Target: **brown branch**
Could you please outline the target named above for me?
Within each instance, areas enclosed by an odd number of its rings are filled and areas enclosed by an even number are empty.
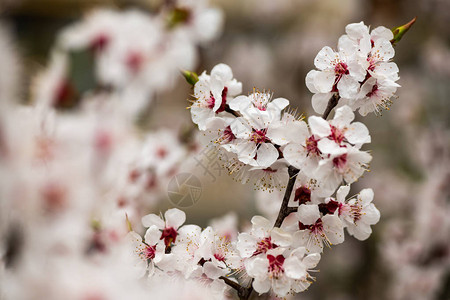
[[[239,283],[235,282],[224,276],[222,276],[218,278],[224,280],[225,283],[237,291],[237,292],[239,299],[243,300],[247,300],[252,292],[253,290],[252,286],[246,287],[241,286]]]
[[[225,110],[223,110],[235,116],[236,117],[240,117],[240,116],[237,112],[233,110],[227,105],[225,106]]]
[[[289,200],[298,174],[299,170],[292,166],[289,166],[288,171],[289,176],[289,180],[287,185],[283,199],[278,216],[274,225],[274,227],[280,227],[284,219],[292,212],[293,212],[292,208],[288,207]]]
[[[337,105],[340,98],[338,94],[334,93],[332,97],[330,98],[327,106],[324,113],[323,112],[322,118],[326,120],[328,117],[333,108]]]
[[[284,219],[291,213],[297,211],[297,208],[293,207],[288,207],[288,205],[299,170],[292,166],[288,167],[289,180],[285,192],[278,216],[276,221],[274,227],[280,227]],[[253,284],[253,278],[251,281],[249,287],[242,287],[239,283],[235,282],[224,276],[221,276],[220,279],[224,280],[225,283],[231,287],[236,290],[240,300],[247,300],[250,296],[253,291],[252,282]]]

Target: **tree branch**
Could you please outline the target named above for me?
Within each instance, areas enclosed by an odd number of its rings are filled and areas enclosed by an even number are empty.
[[[288,206],[289,201],[299,170],[292,166],[289,166],[288,169],[289,179],[285,192],[283,199],[278,216],[274,225],[274,227],[280,227],[283,221],[291,212],[295,211],[295,209],[293,210],[289,207]]]
[[[278,216],[276,221],[274,227],[280,227],[284,219],[291,213],[297,211],[297,208],[293,207],[288,207],[288,205],[299,170],[292,166],[288,167],[289,180],[285,192]],[[236,290],[240,300],[248,300],[253,290],[252,284],[254,279],[251,280],[249,287],[242,287],[239,283],[235,282],[224,276],[221,276],[220,279],[224,280],[225,283],[231,287]]]
[[[238,283],[234,281],[233,281],[228,278],[224,276],[222,276],[218,278],[224,280],[225,283],[231,287],[236,290],[240,300],[247,300],[252,292],[253,290],[252,286],[248,287],[247,288],[242,286]]]
[[[328,117],[333,108],[337,105],[340,98],[340,96],[336,93],[335,92],[331,98],[330,98],[327,106],[324,113],[323,112],[322,118],[326,120]]]

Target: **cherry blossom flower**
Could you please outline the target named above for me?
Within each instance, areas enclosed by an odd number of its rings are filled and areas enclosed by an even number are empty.
[[[208,0],[176,0],[173,7],[169,7],[167,12],[169,21],[177,19],[179,23],[173,22],[169,24],[176,33],[183,36],[186,36],[194,42],[205,43],[210,41],[217,37],[222,30],[224,18],[222,11],[216,8],[210,6]]]
[[[252,230],[248,233],[242,233],[238,235],[238,239],[236,247],[242,258],[248,258],[257,256],[277,247],[286,247],[290,245],[292,241],[292,237],[286,232],[279,228],[273,228],[272,222],[260,216],[254,216],[252,219]]]
[[[161,242],[160,237],[160,232],[156,225],[152,225],[146,232],[143,242],[142,237],[133,231],[129,233],[129,238],[139,261],[135,267],[141,269],[140,274],[144,275],[148,269],[149,277],[153,275],[155,266],[163,257],[165,253],[165,247],[164,242]]]
[[[323,245],[329,246],[342,243],[344,240],[344,228],[342,223],[338,216],[329,214],[321,217],[319,206],[316,204],[304,204],[299,206],[298,211],[296,214],[298,222],[298,229],[300,229],[293,234],[294,245],[304,246],[308,252],[317,253],[321,253],[323,250]]]
[[[343,147],[339,148],[333,147],[324,147],[319,149],[323,152],[329,151],[329,157],[320,161],[317,169],[314,174],[314,177],[322,184],[325,189],[335,190],[342,182],[343,180],[348,184],[355,182],[368,168],[368,164],[372,158],[369,153],[353,148],[349,148]]]
[[[191,107],[191,113],[192,121],[199,126],[199,130],[205,130],[208,122],[211,119],[224,112],[232,97],[238,95],[242,90],[242,84],[233,78],[232,70],[228,65],[222,64],[217,64],[211,71],[211,75],[207,75],[204,71],[199,77],[199,81],[195,84],[194,91],[195,101]]]
[[[328,199],[328,202],[337,201],[338,209],[338,215],[344,223],[348,232],[353,236],[360,240],[364,240],[368,238],[372,232],[370,225],[374,225],[379,221],[380,213],[372,202],[374,194],[372,189],[364,189],[357,195],[346,201],[345,198],[348,194],[351,186],[342,186],[337,190],[336,200]]]
[[[149,214],[143,217],[142,218],[142,224],[146,227],[156,226],[160,231],[161,229],[160,240],[164,241],[166,247],[169,247],[177,241],[178,231],[179,227],[185,222],[186,216],[184,212],[176,208],[173,208],[166,211],[164,215],[164,219],[154,214]]]
[[[264,255],[247,262],[246,269],[249,275],[254,278],[253,287],[259,294],[266,293],[271,289],[279,297],[285,297],[291,290],[298,291],[303,291],[309,284],[307,281],[309,275],[308,270],[316,266],[320,259],[320,254],[315,253],[305,256],[305,248],[300,248],[296,249],[288,256],[284,248],[278,248],[269,251]]]
[[[297,168],[304,171],[306,173],[310,173],[317,168],[319,162],[322,158],[321,152],[318,148],[317,144],[320,139],[320,137],[310,133],[307,126],[305,122],[301,122],[300,128],[297,132],[296,138],[291,140],[290,143],[283,147],[282,150],[284,158],[292,165]]]
[[[380,115],[381,108],[388,109],[391,103],[390,99],[394,96],[396,91],[399,86],[398,84],[392,81],[388,80],[378,80],[372,77],[367,80],[361,87],[360,93],[357,98],[354,102],[349,104],[354,110],[359,109],[359,113],[363,116],[366,116],[368,113],[373,112]]]
[[[256,92],[248,96],[241,96],[234,98],[230,104],[230,108],[241,113],[243,116],[237,118],[230,126],[233,133],[237,140],[231,150],[238,155],[238,159],[242,162],[255,167],[266,168],[272,165],[279,158],[279,152],[270,139],[283,143],[288,143],[280,136],[278,128],[281,117],[281,110],[285,108],[290,102],[283,98],[277,98],[270,102],[271,94]],[[285,120],[290,126],[296,126],[295,122]]]
[[[308,73],[306,79],[306,84],[309,90],[313,93],[327,94],[331,92],[339,92],[340,96],[344,98],[352,98],[359,92],[360,81],[364,80],[366,73],[365,69],[359,64],[356,58],[356,54],[355,52],[342,49],[338,52],[334,52],[330,47],[326,46],[319,51],[314,61],[315,66],[319,71],[313,70]],[[343,48],[341,44],[339,48]]]
[[[354,120],[354,114],[352,110],[349,106],[344,106],[337,109],[333,120],[328,121],[316,116],[312,116],[308,119],[309,125],[313,134],[321,139],[318,144],[318,150],[330,147],[345,147],[345,143],[349,143],[360,148],[363,143],[370,143],[371,139],[367,128],[363,123],[357,122],[350,123]],[[331,152],[325,151],[323,153],[329,153]]]

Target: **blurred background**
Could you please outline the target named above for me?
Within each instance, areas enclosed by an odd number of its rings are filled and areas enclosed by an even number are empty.
[[[444,0],[326,0],[322,1],[312,0],[218,0],[211,3],[224,11],[226,20],[222,37],[200,49],[199,73],[221,62],[230,65],[236,78],[243,83],[243,93],[247,94],[255,87],[272,91],[275,97],[285,97],[291,101],[291,106],[307,116],[313,113],[310,101],[312,96],[303,83],[307,72],[313,68],[314,57],[323,46],[335,47],[347,24],[362,21],[374,28],[381,25],[391,28],[404,24],[417,15],[417,22],[396,47],[395,61],[400,69],[400,87],[390,109],[381,116],[369,115],[363,119],[357,114],[357,119],[364,122],[370,130],[373,142],[364,150],[371,150],[373,157],[370,172],[352,186],[355,192],[368,187],[374,188],[375,202],[382,215],[380,223],[373,227],[374,233],[367,241],[361,242],[349,237],[345,243],[325,252],[316,275],[317,281],[309,290],[298,295],[298,299],[450,299],[450,83],[450,1]],[[0,5],[2,30],[7,31],[20,59],[21,71],[20,79],[22,88],[18,91],[21,101],[27,103],[30,93],[30,83],[37,72],[44,68],[49,58],[49,53],[59,31],[66,26],[81,18],[85,12],[97,7],[134,8],[150,11],[158,6],[158,0],[113,1],[85,0],[1,0]],[[202,182],[202,197],[196,204],[185,209],[188,218],[187,222],[206,226],[209,220],[231,212],[237,213],[241,225],[245,226],[253,215],[258,214],[257,199],[267,197],[247,186],[235,182],[223,171],[216,170],[213,177],[198,165],[193,172]],[[146,129],[169,127],[181,131],[193,126],[186,107],[192,91],[181,77],[173,91],[158,96],[142,125]],[[169,201],[163,201],[157,209],[163,211],[172,205]],[[3,71],[2,77],[14,76]],[[280,197],[274,193],[268,197]]]

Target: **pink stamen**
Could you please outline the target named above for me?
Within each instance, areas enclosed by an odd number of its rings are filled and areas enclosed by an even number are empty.
[[[271,237],[268,237],[262,240],[257,243],[257,248],[253,254],[252,256],[255,256],[262,253],[266,253],[268,250],[277,248],[279,246],[271,242]]]

